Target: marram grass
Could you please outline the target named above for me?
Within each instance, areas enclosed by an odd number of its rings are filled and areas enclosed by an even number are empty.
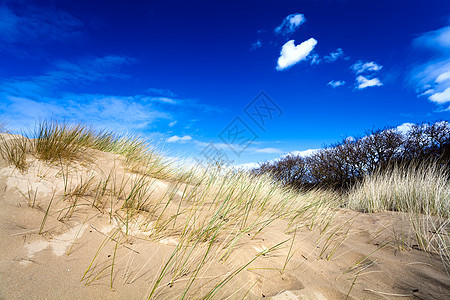
[[[443,261],[449,263],[449,241],[447,232],[450,194],[447,171],[436,164],[406,167],[398,166],[390,172],[376,172],[354,188],[344,200],[338,193],[324,190],[315,190],[303,192],[282,187],[268,175],[254,176],[246,172],[212,166],[176,167],[173,162],[163,157],[146,142],[134,135],[119,135],[104,131],[96,131],[83,125],[51,122],[40,122],[33,132],[27,135],[30,139],[19,136],[11,137],[2,135],[0,142],[0,153],[5,160],[22,172],[27,172],[27,155],[48,163],[49,167],[60,168],[64,184],[64,192],[49,203],[38,233],[43,233],[48,216],[58,215],[61,221],[70,219],[80,207],[89,207],[105,215],[119,227],[103,241],[82,279],[88,286],[109,271],[112,288],[114,272],[121,272],[116,266],[116,251],[133,239],[136,229],[150,232],[147,238],[149,242],[169,237],[176,240],[177,244],[154,273],[148,292],[144,297],[149,299],[161,297],[172,285],[186,284],[178,298],[215,298],[225,285],[229,284],[257,259],[283,248],[287,255],[279,269],[282,274],[294,254],[293,247],[298,228],[305,226],[311,230],[318,229],[324,246],[319,256],[329,260],[347,237],[352,222],[334,225],[334,212],[346,201],[348,207],[366,212],[393,210],[404,212],[409,216],[421,247],[425,250],[440,254]],[[262,250],[240,265],[235,265],[199,294],[199,288],[204,282],[204,276],[214,263],[228,263],[244,237],[254,239],[277,221],[285,221],[284,233],[289,234],[290,238]],[[83,176],[69,171],[71,163],[84,160],[89,149],[113,153],[119,157],[118,162],[123,168],[115,166],[105,174],[89,173],[89,164],[85,165],[87,173]],[[114,254],[110,262],[102,267],[98,263],[102,251],[107,247],[108,243],[114,243]],[[167,187],[163,193],[155,193],[156,178],[167,178]],[[27,194],[30,202],[34,203],[37,191],[31,185]],[[60,201],[67,205],[57,212],[52,208]],[[138,273],[144,272],[145,264]]]
[[[450,267],[450,184],[449,180],[450,176],[448,167],[440,163],[427,161],[416,164],[410,164],[409,166],[397,165],[390,169],[383,171],[378,171],[364,179],[348,193],[348,208],[359,210],[366,212],[393,211],[402,212],[410,221],[418,243],[421,249],[428,252],[438,254],[448,271]]]

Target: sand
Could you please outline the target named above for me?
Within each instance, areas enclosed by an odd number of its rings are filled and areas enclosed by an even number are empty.
[[[64,182],[60,166],[50,166],[30,156],[28,160],[29,168],[24,174],[8,165],[4,160],[0,161],[0,299],[146,299],[163,265],[179,242],[176,234],[169,236],[156,236],[151,222],[142,228],[142,216],[137,216],[129,226],[127,239],[116,243],[123,232],[117,219],[89,205],[81,205],[64,219],[71,202],[63,198]],[[198,278],[186,298],[200,298],[210,290],[214,282],[225,277],[277,243],[288,240],[283,247],[266,255],[261,255],[215,294],[215,299],[262,299],[379,299],[450,299],[450,278],[438,256],[425,253],[415,246],[414,237],[409,224],[400,213],[388,212],[366,214],[344,209],[337,209],[331,225],[334,235],[321,235],[319,230],[310,230],[305,226],[298,227],[291,247],[294,232],[286,232],[286,220],[276,220],[255,237],[243,234],[226,260],[211,260],[199,271]],[[112,170],[130,177],[137,176],[120,167],[121,157],[92,150],[92,163],[71,163],[71,186],[77,185],[76,178],[92,176],[105,176]],[[156,294],[156,299],[180,299],[206,245],[185,265],[186,274],[179,273],[171,284],[165,277]],[[154,197],[164,194],[173,182],[153,179]],[[41,224],[50,201],[54,201],[40,235]],[[111,264],[115,256],[114,269],[111,277]],[[291,256],[283,271],[288,252]],[[95,257],[92,267],[82,279]],[[176,211],[175,205],[166,209]],[[182,197],[179,192],[173,199]]]

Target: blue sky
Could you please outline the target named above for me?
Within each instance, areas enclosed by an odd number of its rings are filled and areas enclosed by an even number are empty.
[[[137,132],[148,138],[170,156],[193,157],[211,157],[211,153],[240,164],[272,159],[289,152],[315,149],[349,136],[361,136],[369,129],[427,121],[448,120],[450,111],[450,4],[448,0],[424,1],[335,1],[329,0],[279,1],[21,1],[0,1],[0,117],[9,121],[9,127],[14,130],[32,127],[35,121],[49,118],[83,122],[94,126],[124,132]]]

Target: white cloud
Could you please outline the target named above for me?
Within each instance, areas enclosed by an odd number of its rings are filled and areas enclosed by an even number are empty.
[[[256,149],[255,152],[258,153],[263,153],[270,154],[281,153],[283,152],[279,149],[275,148],[263,148],[259,149]]]
[[[356,79],[357,83],[357,89],[363,89],[369,87],[381,86],[383,85],[378,78],[368,79],[366,77],[362,76],[358,76]]]
[[[292,66],[305,59],[311,52],[314,48],[318,42],[313,38],[307,40],[296,46],[294,40],[291,40],[284,44],[280,53],[280,57],[278,59],[277,66],[276,70],[282,70]]]
[[[440,105],[450,102],[450,26],[445,26],[445,27],[425,33],[413,40],[413,45],[422,50],[424,49],[433,54],[434,59],[413,68],[411,75],[411,81],[416,85],[418,96],[426,96],[431,101],[439,105]]]
[[[370,62],[366,62],[358,61],[350,67],[357,74],[369,72],[376,72],[381,70],[383,66],[379,65],[376,63],[372,61]]]
[[[335,61],[344,55],[342,48],[339,48],[332,52],[328,55],[324,57],[324,60],[328,62],[332,62]]]
[[[345,85],[345,81],[336,81],[332,80],[326,84],[334,88]]]
[[[291,34],[297,30],[299,26],[303,24],[306,20],[303,14],[296,13],[298,14],[291,14],[287,16],[279,26],[275,28],[275,33],[283,35],[287,35]]]
[[[427,32],[423,34],[414,40],[413,41],[413,45],[420,47],[426,47],[434,49],[440,51],[447,52],[450,48],[450,25],[436,30]]]
[[[397,131],[403,134],[404,134],[408,133],[415,124],[411,123],[404,123],[396,127]]]
[[[192,137],[188,135],[185,135],[181,137],[177,135],[175,135],[173,136],[168,138],[167,141],[168,142],[170,143],[183,142],[191,141],[192,139]]]
[[[284,156],[286,156],[291,154],[297,156],[303,157],[304,158],[312,155],[316,153],[322,149],[307,149],[309,150],[297,151],[292,151],[288,154]]]
[[[437,83],[441,83],[448,80],[449,78],[450,80],[450,71],[445,71],[447,72],[442,73],[436,78],[435,82]]]
[[[175,126],[176,125],[178,121],[173,121],[169,123],[168,126],[171,127]]]
[[[445,91],[435,93],[430,96],[429,99],[434,102],[440,104],[450,102],[450,87],[449,87],[444,90]]]

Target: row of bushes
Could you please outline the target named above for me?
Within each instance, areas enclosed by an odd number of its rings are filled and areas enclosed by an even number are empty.
[[[268,173],[272,175],[275,180],[285,185],[300,189],[322,187],[340,190],[346,190],[365,176],[372,173],[376,170],[384,169],[399,163],[408,165],[412,162],[436,161],[449,167],[450,155],[450,124],[445,121],[433,123],[425,123],[418,125],[412,125],[407,132],[403,133],[396,128],[388,128],[367,132],[365,136],[356,139],[352,138],[347,138],[338,143],[326,147],[307,157],[290,154],[274,161],[262,162],[258,168],[252,170],[251,172],[258,175]]]

